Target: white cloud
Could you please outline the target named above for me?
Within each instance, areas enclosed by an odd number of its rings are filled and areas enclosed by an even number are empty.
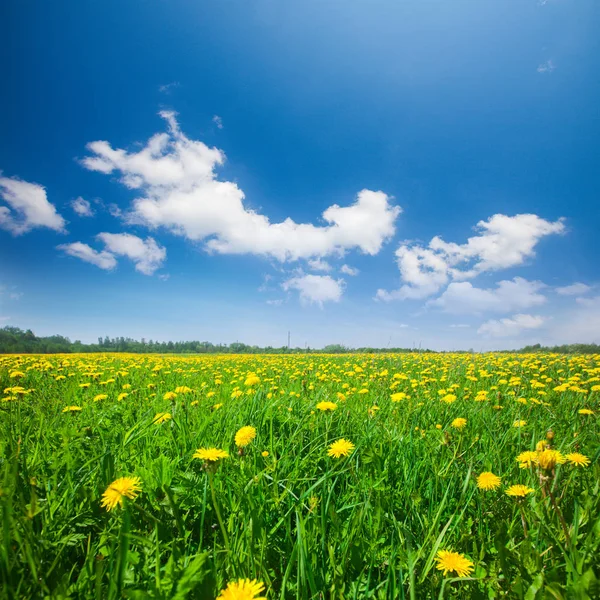
[[[460,323],[458,324],[450,324],[449,327],[452,328],[469,328],[470,326],[471,325]]]
[[[101,251],[96,251],[87,244],[80,242],[59,245],[57,248],[72,256],[95,265],[105,270],[111,270],[117,266],[116,256],[125,256],[134,262],[136,270],[146,275],[151,275],[161,267],[166,257],[166,249],[158,245],[154,239],[149,237],[144,240],[134,235],[125,233],[119,234],[113,234],[104,232],[97,235],[96,238],[104,243],[105,249]]]
[[[223,122],[221,117],[217,115],[214,115],[212,119],[213,123],[215,124],[218,129],[223,129]]]
[[[546,297],[537,292],[545,287],[543,283],[536,281],[529,281],[520,277],[516,277],[512,281],[506,280],[498,282],[496,289],[486,289],[474,287],[470,282],[452,282],[438,299],[429,301],[426,305],[440,308],[449,313],[458,314],[467,314],[485,312],[512,312],[540,305],[546,302]]]
[[[308,261],[308,267],[312,270],[317,271],[330,272],[332,269],[331,265],[326,261],[320,258],[316,258]]]
[[[545,323],[544,317],[525,314],[516,314],[511,317],[498,320],[490,320],[482,324],[477,331],[477,333],[494,337],[506,337],[517,336],[524,330],[538,329]]]
[[[162,85],[159,86],[159,90],[161,93],[170,94],[177,88],[181,85],[178,81],[175,81],[170,83]]]
[[[136,270],[147,275],[152,275],[155,271],[161,267],[166,257],[166,249],[158,244],[152,237],[148,237],[144,240],[134,235],[125,233],[118,234],[104,233],[98,234],[97,239],[101,240],[105,245],[107,251],[119,256],[125,256],[134,262]]]
[[[358,275],[360,271],[358,269],[345,264],[340,268],[340,272],[347,275],[352,276],[356,276]]]
[[[142,150],[135,152],[112,148],[108,142],[100,141],[87,144],[92,156],[83,159],[82,164],[88,169],[108,174],[117,171],[121,173],[121,182],[129,188],[143,190],[143,195],[134,200],[129,221],[153,228],[163,227],[192,240],[205,240],[207,250],[220,253],[239,254],[247,253],[274,257],[281,261],[340,255],[355,247],[367,254],[377,254],[385,241],[395,234],[395,221],[401,211],[400,207],[392,205],[388,196],[380,191],[361,190],[352,205],[345,207],[333,205],[326,209],[322,216],[327,225],[299,224],[289,218],[279,223],[271,223],[269,219],[244,205],[244,192],[233,182],[216,180],[215,168],[224,163],[225,155],[216,148],[210,148],[200,141],[190,140],[182,133],[173,112],[160,112],[161,116],[168,122],[170,132],[154,135]]]
[[[579,282],[566,286],[562,287],[558,287],[554,290],[560,295],[570,296],[575,295],[582,295],[588,292],[593,288],[585,284]]]
[[[556,66],[553,64],[552,60],[548,60],[541,64],[537,67],[537,72],[540,73],[546,73],[550,74],[555,70]]]
[[[57,246],[57,249],[64,251],[67,254],[74,257],[95,265],[104,270],[111,270],[117,266],[117,261],[115,257],[112,253],[105,251],[98,252],[92,248],[87,244],[80,242],[75,242],[68,244],[64,244]]]
[[[273,300],[268,300],[267,299],[266,304],[274,306],[278,306],[282,305],[283,301],[282,299],[275,299]]]
[[[462,281],[473,278],[484,272],[490,272],[520,265],[527,259],[535,256],[535,247],[540,239],[548,235],[563,233],[565,229],[563,218],[553,222],[547,221],[533,214],[522,214],[511,216],[497,214],[484,221],[480,221],[477,225],[478,235],[469,238],[465,244],[447,243],[438,236],[434,237],[426,247],[416,244],[402,243],[396,252],[398,264],[404,285],[394,291],[378,290],[376,298],[381,300],[408,299],[421,299],[435,294],[451,280]]]
[[[0,196],[9,206],[0,206],[0,228],[7,230],[17,236],[36,228],[44,227],[60,232],[65,232],[65,222],[62,216],[58,214],[54,205],[48,201],[45,188],[40,185],[15,178],[0,177]]]
[[[306,275],[298,275],[282,283],[282,287],[285,291],[296,290],[300,292],[300,298],[303,303],[314,303],[322,306],[325,301],[339,302],[342,296],[344,287],[344,281],[340,279],[336,280],[329,276],[313,275],[310,274]]]
[[[94,213],[90,202],[86,200],[81,197],[79,197],[71,202],[71,206],[74,211],[78,215],[82,217],[93,217]]]

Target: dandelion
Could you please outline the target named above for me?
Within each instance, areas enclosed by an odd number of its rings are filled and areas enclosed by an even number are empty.
[[[164,412],[160,412],[155,415],[155,416],[153,420],[153,424],[160,424],[169,420],[172,419],[172,415],[169,413]]]
[[[533,493],[535,490],[527,486],[521,484],[517,484],[509,487],[506,491],[506,495],[513,497],[522,498],[529,494]]]
[[[523,469],[530,467],[537,462],[537,452],[533,451],[525,451],[518,455],[516,459],[519,463],[519,467]]]
[[[594,413],[595,412],[590,409],[586,408],[583,408],[578,411],[579,414],[584,415],[593,415]]]
[[[111,511],[118,505],[122,508],[124,499],[125,498],[133,500],[137,497],[138,493],[142,491],[141,485],[141,481],[139,477],[122,477],[112,482],[107,488],[102,497],[102,505],[107,511]]]
[[[327,411],[333,411],[337,409],[337,404],[333,402],[327,401],[322,401],[322,402],[317,403],[316,408],[324,412]]]
[[[527,423],[527,421],[523,420],[515,420],[513,424],[513,427],[518,428],[524,427]]]
[[[104,394],[97,394],[93,399],[94,402],[97,402],[108,398],[108,395]]]
[[[399,402],[407,398],[407,394],[403,392],[399,392],[392,394],[391,397],[392,402]]]
[[[349,456],[350,452],[355,448],[355,445],[351,442],[343,438],[341,438],[335,442],[330,445],[327,454],[331,457],[336,458],[345,457]]]
[[[174,392],[170,391],[168,392],[167,392],[163,395],[163,399],[167,401],[174,400],[177,396],[178,395]]]
[[[119,394],[117,398],[117,401],[121,401],[127,397],[129,393],[123,392]]]
[[[464,428],[467,424],[467,420],[464,418],[457,418],[452,421],[451,426],[456,429],[460,430]]]
[[[80,411],[82,411],[82,408],[78,406],[66,406],[62,411],[62,413],[68,413],[68,412],[72,413]]]
[[[269,452],[265,450],[261,454],[261,456],[265,458],[269,456]]]
[[[440,430],[442,429],[442,425],[440,424],[436,424],[435,427],[436,429]]]
[[[253,374],[250,374],[246,379],[244,383],[245,387],[252,387],[259,384],[261,380],[260,379],[259,377]]]
[[[587,467],[590,463],[590,459],[586,456],[580,453],[571,453],[566,455],[565,459],[566,458],[568,462],[577,467]]]
[[[216,462],[229,456],[228,452],[212,447],[214,448],[201,448],[197,449],[193,455],[193,458],[197,458],[205,461]]]
[[[443,572],[444,577],[450,572],[454,572],[460,577],[466,577],[470,575],[474,568],[474,563],[463,555],[464,554],[446,550],[439,550],[436,556],[437,563],[436,568]]]
[[[477,488],[484,490],[494,490],[498,488],[501,483],[501,478],[491,472],[482,472],[477,478]]]
[[[245,426],[240,428],[235,435],[235,442],[238,448],[243,448],[249,444],[255,439],[256,435],[256,428],[249,426]]]
[[[456,395],[452,394],[447,394],[441,398],[441,401],[445,403],[450,404],[456,401],[457,398]]]
[[[547,470],[551,470],[558,464],[562,464],[566,462],[566,458],[558,451],[550,449],[547,449],[537,453],[537,458],[536,462],[541,468]]]
[[[266,600],[266,597],[262,596],[258,596],[265,588],[264,584],[255,580],[245,579],[241,579],[235,582],[230,582],[217,598],[217,600]]]

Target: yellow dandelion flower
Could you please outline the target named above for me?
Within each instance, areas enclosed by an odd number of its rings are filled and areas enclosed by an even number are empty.
[[[550,449],[545,450],[537,453],[537,458],[536,463],[542,468],[546,470],[550,470],[554,468],[557,464],[563,464],[566,462],[566,458],[558,451]]]
[[[590,463],[590,459],[586,456],[580,453],[571,453],[567,454],[565,458],[573,465],[577,467],[587,467]]]
[[[122,401],[124,399],[129,395],[127,394],[129,393],[123,392],[119,394],[117,398],[118,401]]]
[[[62,413],[72,412],[71,413],[75,412],[82,411],[82,408],[78,406],[67,406],[62,410]]]
[[[436,567],[438,570],[443,571],[443,575],[446,576],[450,572],[456,573],[460,577],[468,577],[473,571],[474,567],[474,563],[463,555],[464,554],[446,550],[439,550],[436,556],[437,563]]]
[[[108,395],[104,394],[97,394],[93,399],[94,402],[100,401],[108,398]]]
[[[510,486],[506,491],[506,494],[512,497],[523,497],[534,492],[534,489],[524,485],[520,484]]]
[[[392,394],[391,397],[392,402],[399,402],[407,398],[407,394],[403,392],[399,392]]]
[[[223,403],[218,403],[214,405],[213,404],[212,409],[216,411],[216,410],[220,409],[223,405]]]
[[[519,463],[520,468],[524,469],[529,467],[533,464],[537,462],[537,452],[533,451],[525,451],[518,455],[516,459]]]
[[[442,425],[440,424],[436,424],[435,427],[436,429],[440,430],[442,429]]]
[[[501,478],[491,472],[482,472],[477,478],[477,488],[484,490],[494,490],[498,488],[501,483]]]
[[[216,600],[266,600],[266,597],[262,596],[258,596],[265,588],[264,584],[255,580],[245,579],[241,579],[235,582],[230,582],[224,590],[223,589]]]
[[[578,411],[579,414],[584,415],[593,415],[594,413],[595,412],[590,409],[586,408],[583,408]]]
[[[240,428],[235,435],[235,442],[238,447],[244,447],[251,443],[255,439],[256,435],[256,428],[249,426],[245,426]]]
[[[132,500],[136,498],[138,493],[142,491],[141,485],[141,481],[139,477],[122,477],[112,482],[107,488],[102,497],[102,507],[106,508],[108,512],[111,511],[118,505],[122,507],[123,505],[124,497]]]
[[[316,408],[324,412],[327,411],[333,411],[337,409],[337,404],[333,402],[327,401],[322,401],[322,402],[317,403]]]
[[[163,399],[169,401],[167,400],[172,400],[176,398],[177,396],[178,395],[174,392],[170,391],[168,392],[167,392],[163,395]]]
[[[466,426],[467,422],[468,421],[464,418],[457,418],[452,421],[451,426],[456,429],[462,429]]]
[[[527,423],[527,421],[523,420],[515,420],[513,424],[513,427],[517,428],[524,427]]]
[[[355,448],[355,445],[351,442],[343,438],[342,438],[334,442],[330,445],[327,454],[331,457],[336,458],[345,457],[349,456],[350,452]]]
[[[265,458],[269,456],[269,452],[265,450],[261,454],[261,456]]]
[[[252,374],[247,377],[244,383],[245,387],[251,387],[260,384],[261,379],[257,376]]]
[[[196,458],[207,461],[216,462],[229,456],[228,452],[220,449],[214,448],[198,448],[193,455],[193,458]]]
[[[441,401],[445,403],[450,404],[456,401],[457,398],[456,395],[452,394],[445,394],[441,399]]]
[[[169,413],[164,412],[160,412],[155,415],[153,422],[155,424],[159,424],[167,421],[171,419],[172,419],[172,415]]]

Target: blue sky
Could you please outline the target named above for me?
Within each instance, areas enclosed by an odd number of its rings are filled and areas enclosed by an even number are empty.
[[[413,1],[156,1],[100,2],[67,0],[59,3],[7,0],[0,9],[0,44],[9,61],[3,69],[0,120],[0,323],[91,341],[102,335],[284,345],[290,329],[293,345],[318,347],[328,343],[485,349],[518,347],[530,342],[555,343],[600,340],[600,292],[596,245],[600,183],[600,6],[595,0]]]

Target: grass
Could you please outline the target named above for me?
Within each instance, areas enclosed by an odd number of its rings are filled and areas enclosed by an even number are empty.
[[[267,598],[412,599],[441,598],[600,598],[598,565],[600,561],[600,400],[600,356],[516,355],[472,355],[228,356],[189,357],[108,355],[0,356],[0,383],[5,395],[0,407],[0,500],[2,527],[0,550],[0,593],[7,598],[215,598],[228,583],[244,577],[265,582]],[[588,467],[576,467],[568,462],[549,469],[521,469],[515,457],[548,437],[552,447],[565,455],[577,451],[591,459]],[[116,478],[139,476],[143,492],[111,512],[101,506],[103,492]],[[437,569],[439,550],[458,551],[474,564],[470,576],[460,578]],[[192,456],[198,447],[224,448],[230,455],[211,468]],[[356,444],[349,457],[329,458],[328,445],[342,437]],[[476,477],[485,470],[500,476],[503,486],[487,492],[477,488]],[[234,445],[235,432],[247,424],[256,428],[256,438],[241,451]],[[505,494],[507,486],[519,483],[535,490],[521,501]],[[338,408],[324,413],[315,407],[321,401],[334,401]],[[460,431],[450,424],[460,416],[468,421]],[[153,421],[159,411],[172,416],[161,424]],[[407,395],[397,403],[390,398],[398,391]],[[82,411],[62,412],[68,405],[81,407]],[[244,385],[252,373],[261,381]]]

